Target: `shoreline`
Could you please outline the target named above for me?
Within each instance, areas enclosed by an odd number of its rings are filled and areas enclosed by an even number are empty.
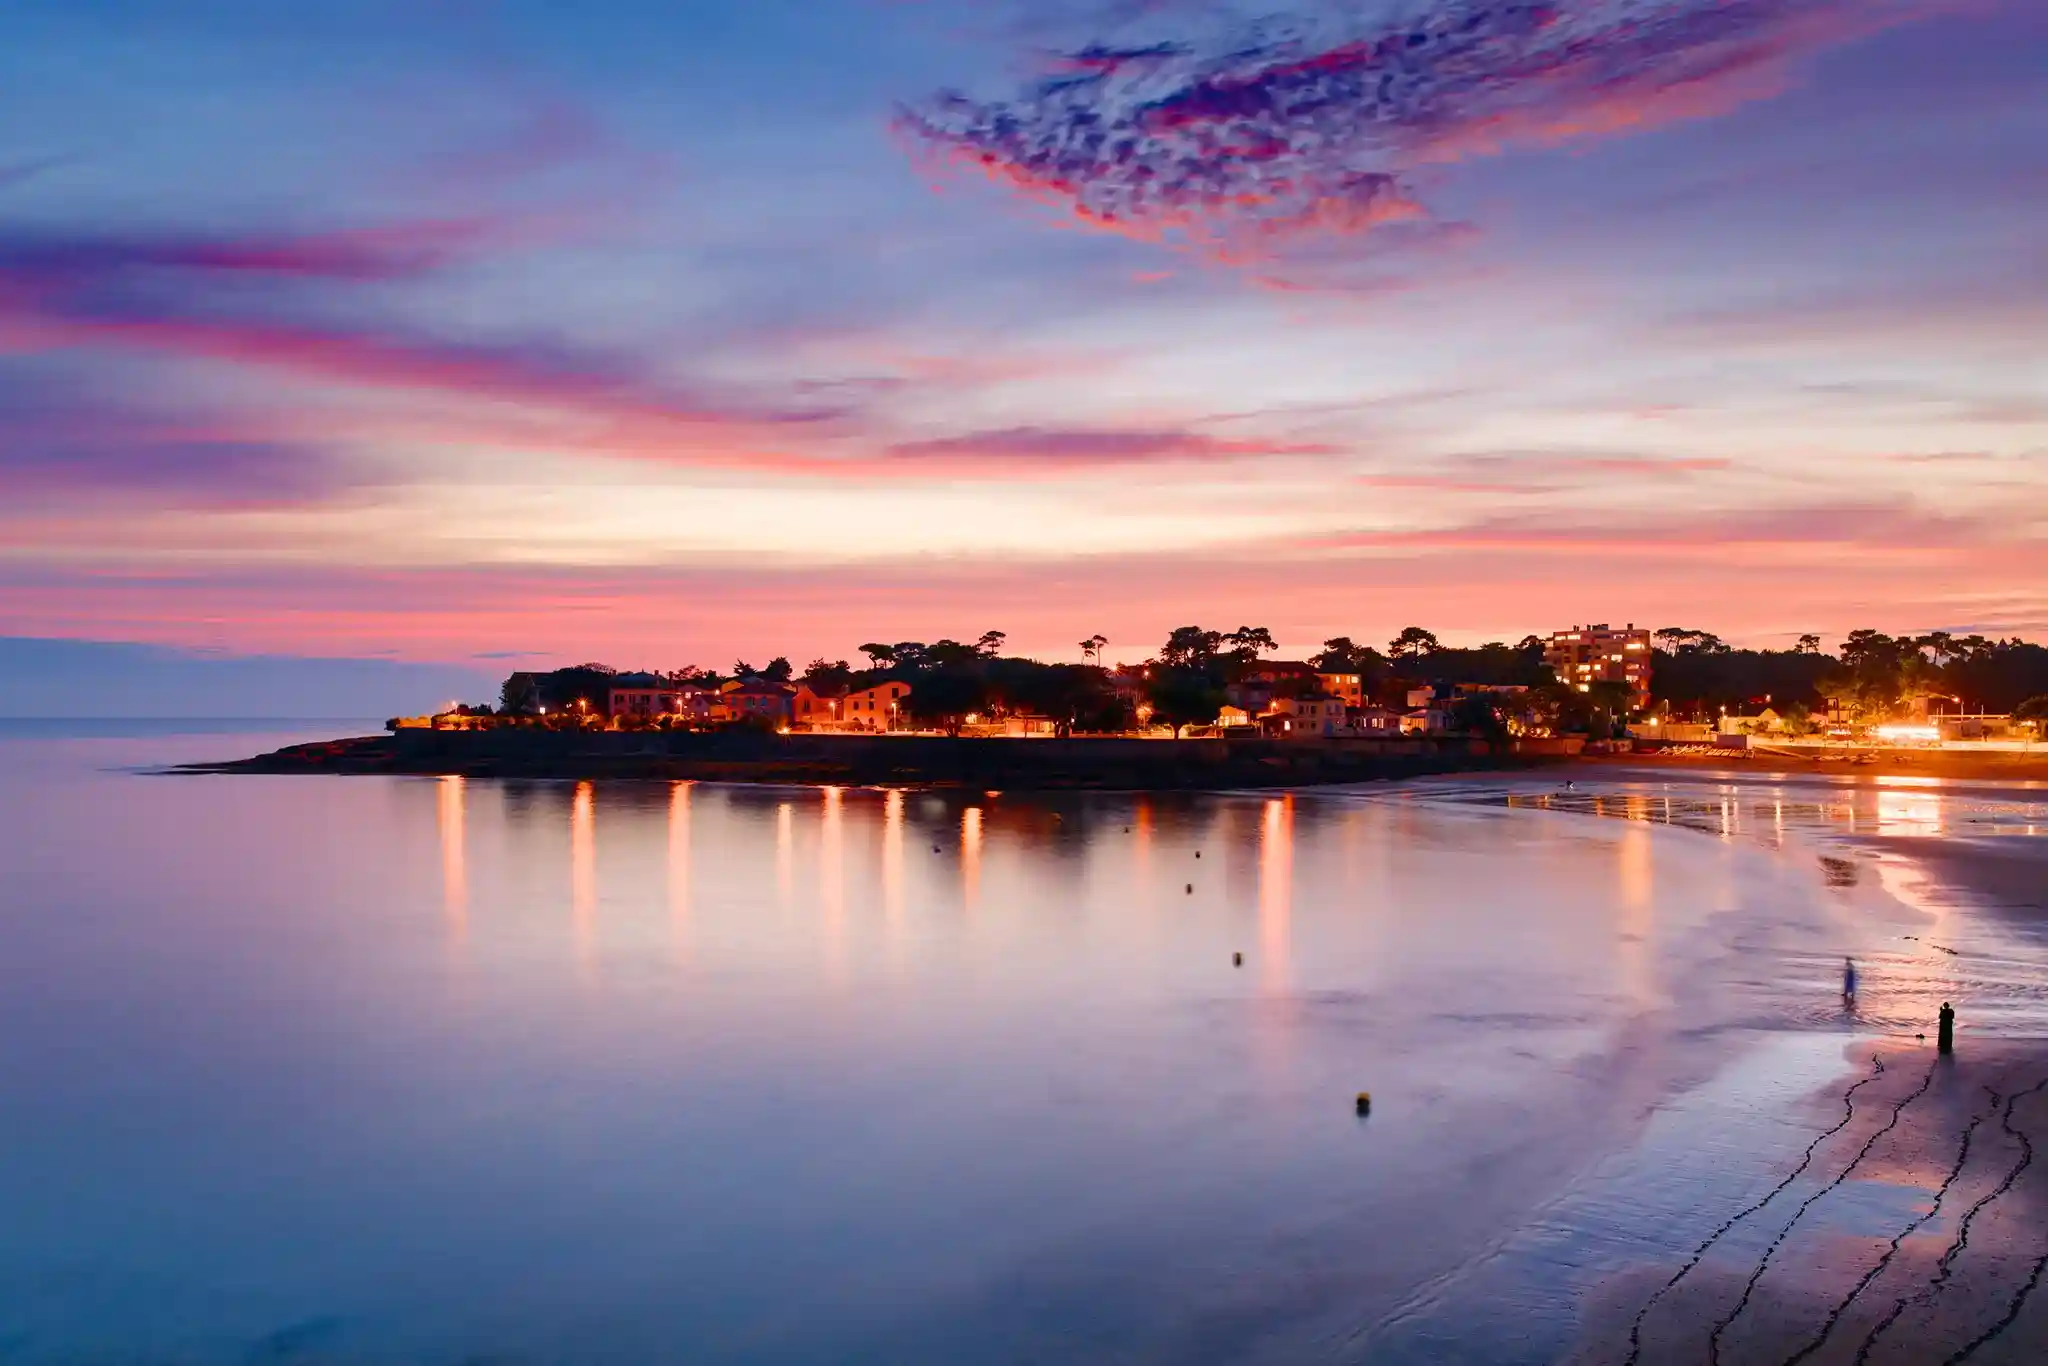
[[[2029,751],[1871,750],[1860,753],[1876,756],[1867,762],[1848,759],[1842,751],[1816,751],[1812,757],[1795,751],[1766,749],[1715,753],[1662,754],[1652,749],[1615,754],[1580,754],[1568,762],[1597,769],[1631,768],[1647,771],[1699,772],[1724,771],[1734,774],[1802,774],[1833,778],[1899,777],[1975,779],[2048,784],[2048,749]]]
[[[300,744],[244,759],[180,765],[164,771],[176,774],[313,774],[464,777],[539,780],[688,780],[762,785],[899,786],[1046,790],[1185,791],[1321,786],[1469,772],[1516,772],[1564,761],[1561,756],[1496,751],[1483,742],[1451,737],[1299,742],[1261,740],[1033,739],[779,734],[399,730],[390,734]]]

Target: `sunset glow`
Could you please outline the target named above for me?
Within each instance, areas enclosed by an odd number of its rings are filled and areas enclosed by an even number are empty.
[[[2048,374],[2041,366],[2047,17],[2021,0],[1773,0],[1482,8],[1461,0],[1391,5],[827,0],[742,6],[711,25],[693,7],[627,3],[604,25],[474,6],[363,6],[306,27],[244,0],[197,10],[32,4],[7,19],[0,74],[11,108],[0,143],[0,633],[317,656],[723,665],[734,653],[850,656],[861,642],[1007,630],[1012,648],[1053,659],[1101,630],[1110,660],[1138,659],[1181,620],[1264,621],[1288,647],[1424,621],[1448,640],[1514,639],[1572,617],[1707,621],[1731,640],[1772,645],[1869,624],[2005,634],[2048,631]]]

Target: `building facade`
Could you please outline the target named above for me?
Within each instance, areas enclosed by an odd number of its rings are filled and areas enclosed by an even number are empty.
[[[1343,699],[1326,693],[1312,693],[1301,696],[1275,699],[1273,710],[1260,719],[1270,732],[1289,738],[1327,737],[1335,735],[1349,727],[1348,709]]]
[[[1603,623],[1557,632],[1547,639],[1544,660],[1561,681],[1584,692],[1597,682],[1621,683],[1629,687],[1631,711],[1648,709],[1653,666],[1651,632],[1632,623],[1619,630]]]
[[[843,700],[842,721],[848,728],[869,731],[888,731],[901,728],[905,714],[905,702],[911,690],[907,683],[891,681],[868,688],[849,692]]]

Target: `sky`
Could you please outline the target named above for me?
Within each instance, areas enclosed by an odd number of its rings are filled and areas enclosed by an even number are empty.
[[[592,8],[509,0],[383,0],[280,6],[268,0],[15,0],[0,13],[0,636],[150,644],[185,651],[499,666],[603,660],[628,668],[855,654],[860,643],[1008,632],[1012,649],[1069,659],[1098,631],[1112,660],[1142,658],[1175,625],[1265,625],[1290,649],[1422,625],[1459,644],[1603,621],[1700,627],[1758,646],[1859,627],[2048,635],[2048,9],[2033,0],[877,0],[613,0]]]

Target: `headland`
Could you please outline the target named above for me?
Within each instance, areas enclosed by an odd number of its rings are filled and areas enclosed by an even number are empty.
[[[387,734],[297,745],[242,760],[184,766],[179,773],[455,775],[481,778],[690,780],[774,784],[913,785],[1032,789],[1173,790],[1298,786],[1396,779],[1454,772],[1520,769],[1560,759],[1458,737],[1300,741],[1094,737],[1041,739],[891,735],[869,736],[759,733],[754,731],[664,732],[403,729]]]

